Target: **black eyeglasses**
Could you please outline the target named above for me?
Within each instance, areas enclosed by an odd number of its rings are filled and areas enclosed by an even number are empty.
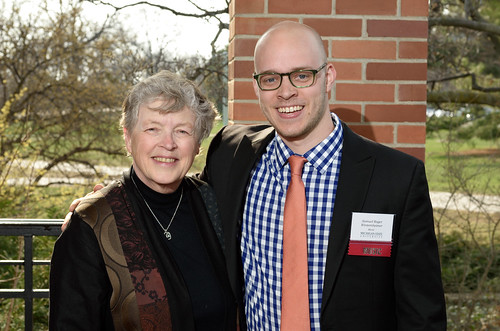
[[[304,88],[309,87],[313,85],[315,81],[316,74],[322,70],[328,63],[325,63],[316,70],[312,69],[306,69],[298,70],[287,73],[279,73],[269,72],[258,74],[254,74],[253,77],[256,80],[259,87],[262,91],[270,91],[278,89],[282,83],[283,76],[288,76],[291,83],[294,87],[299,88]]]

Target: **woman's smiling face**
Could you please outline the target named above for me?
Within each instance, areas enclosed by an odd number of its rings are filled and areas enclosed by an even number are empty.
[[[194,134],[195,120],[195,114],[187,107],[177,111],[165,113],[156,110],[165,100],[157,100],[140,106],[137,122],[132,130],[124,129],[124,134],[126,146],[133,159],[133,167],[139,178],[150,188],[161,193],[169,193],[175,191],[190,168],[199,150],[199,144]]]

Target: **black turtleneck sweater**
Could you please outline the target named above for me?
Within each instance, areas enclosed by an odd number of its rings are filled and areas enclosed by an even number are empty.
[[[201,237],[197,223],[190,204],[188,196],[185,191],[176,214],[168,230],[171,234],[171,240],[167,240],[163,233],[164,232],[151,214],[150,221],[154,222],[158,230],[158,234],[163,240],[174,259],[182,275],[190,296],[197,330],[224,330],[225,310],[224,293],[212,266]],[[164,194],[156,192],[141,182],[134,171],[132,176],[140,192],[155,215],[166,230],[179,201],[184,182],[179,187],[176,191],[170,194]]]

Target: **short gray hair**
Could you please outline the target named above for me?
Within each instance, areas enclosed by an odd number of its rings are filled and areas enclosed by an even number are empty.
[[[131,132],[137,123],[139,110],[143,104],[152,102],[159,99],[164,99],[166,102],[161,105],[157,110],[166,113],[179,111],[186,107],[193,111],[195,118],[194,136],[200,144],[203,139],[208,138],[213,126],[213,121],[216,115],[216,111],[214,106],[192,81],[172,72],[166,70],[162,70],[156,74],[145,79],[133,86],[125,98],[122,108],[121,126]]]

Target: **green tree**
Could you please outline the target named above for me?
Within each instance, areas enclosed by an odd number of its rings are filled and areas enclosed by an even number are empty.
[[[43,179],[56,174],[66,182],[68,177],[90,177],[89,183],[94,183],[99,175],[96,165],[101,164],[111,165],[128,164],[124,156],[123,143],[118,125],[121,103],[127,90],[140,79],[164,69],[178,72],[197,82],[217,105],[222,108],[223,99],[227,94],[227,52],[223,50],[214,51],[213,56],[209,58],[196,57],[176,58],[169,54],[166,46],[154,51],[152,45],[137,42],[138,38],[122,26],[117,15],[113,15],[101,24],[84,18],[82,14],[82,2],[77,0],[62,0],[54,11],[54,2],[47,0],[39,3],[39,8],[27,15],[20,4],[14,3],[8,8],[0,1],[0,76],[0,211],[14,201],[13,197],[26,196],[22,202],[26,203],[32,187],[42,185]],[[12,183],[22,184],[13,187]]]
[[[86,153],[105,153],[111,155],[123,154],[120,144],[104,144],[101,137],[109,132],[110,123],[117,123],[117,109],[125,92],[135,77],[137,63],[134,52],[129,46],[130,40],[121,28],[112,28],[112,21],[99,26],[83,19],[80,14],[81,8],[76,1],[61,5],[59,12],[48,11],[46,3],[41,4],[38,12],[26,16],[15,3],[8,11],[2,11],[0,30],[0,105],[1,109],[0,122],[0,185],[3,193],[8,180],[12,176],[30,178],[30,184],[37,184],[46,173],[62,163],[92,165],[87,162]],[[34,161],[41,161],[36,168]]]
[[[431,0],[429,10],[428,98],[428,102],[433,103],[472,104],[487,105],[500,108],[500,0],[483,1],[479,0]]]

